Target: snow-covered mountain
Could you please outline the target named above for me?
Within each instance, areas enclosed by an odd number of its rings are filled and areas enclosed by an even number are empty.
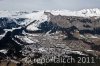
[[[32,64],[33,63],[33,59],[42,59],[46,58],[47,59],[51,59],[50,63],[51,61],[52,63],[54,59],[51,58],[54,56],[56,60],[56,58],[61,57],[68,58],[68,56],[71,56],[76,58],[77,60],[77,56],[80,57],[85,56],[83,57],[90,56],[100,56],[99,52],[100,52],[100,13],[100,9],[94,8],[96,9],[84,9],[79,11],[61,10],[45,10],[29,12],[25,12],[15,11],[17,12],[11,11],[13,12],[5,11],[0,11],[0,59],[8,59],[9,61],[9,58],[13,60],[20,61],[28,64]],[[3,54],[3,58],[2,56]]]
[[[25,25],[25,26],[31,23],[31,22],[35,22],[31,24],[32,25],[27,26],[27,30],[38,30],[40,29],[36,27],[39,27],[39,24],[46,21],[49,21],[52,16],[50,18],[50,15],[51,13],[52,15],[58,16],[56,15],[67,16],[71,16],[82,17],[86,17],[87,18],[92,17],[99,18],[100,16],[100,9],[96,8],[93,9],[85,9],[78,11],[63,10],[45,10],[37,11],[29,12],[25,12],[15,11],[17,12],[11,11],[13,12],[5,11],[0,11],[0,17],[1,19],[5,17],[9,19],[14,21],[16,23],[21,25]],[[46,13],[50,13],[49,15]]]
[[[32,17],[34,14],[35,13],[37,13],[38,16],[43,15],[42,13],[45,12],[49,12],[54,15],[58,15],[71,16],[75,16],[86,17],[99,16],[100,16],[100,9],[96,8],[92,9],[85,9],[78,11],[62,10],[43,10],[30,12],[26,12],[22,11],[24,12],[16,11],[0,11],[0,17],[11,17],[18,16],[27,15],[25,16],[29,15],[30,17],[31,19]],[[41,13],[38,13],[39,12]]]

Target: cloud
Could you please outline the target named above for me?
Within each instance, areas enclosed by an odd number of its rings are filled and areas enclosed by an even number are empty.
[[[0,0],[0,1],[4,1],[2,0]]]
[[[86,8],[100,8],[100,4],[99,6],[100,2],[100,0],[0,0],[1,1],[3,2],[0,2],[0,10],[42,10],[46,9],[44,10],[49,9],[63,9],[74,10],[78,10]]]

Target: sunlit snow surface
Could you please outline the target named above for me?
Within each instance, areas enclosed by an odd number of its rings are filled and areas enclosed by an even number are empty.
[[[92,9],[84,9],[79,11],[75,11],[65,10],[47,10],[47,12],[49,12],[53,14],[53,15],[57,15],[70,16],[76,16],[83,17],[87,17],[100,16],[100,9],[96,8]]]
[[[70,16],[74,16],[85,17],[96,17],[94,18],[100,17],[100,9],[96,8],[92,9],[85,9],[78,11],[63,10],[44,10],[29,12],[25,12],[15,11],[17,12],[11,11],[13,12],[5,11],[0,11],[0,17],[6,17],[19,19],[17,18],[26,18],[26,20],[25,21],[20,23],[22,25],[27,25],[32,22],[35,21],[35,22],[28,26],[27,29],[28,30],[35,31],[36,30],[40,30],[38,27],[40,23],[44,22],[49,20],[48,15],[47,15],[43,12],[49,12],[54,15]]]
[[[31,12],[28,13],[26,12],[15,11],[17,12],[13,11],[8,12],[10,11],[0,11],[0,17],[4,17],[15,16],[20,16],[25,15],[23,16],[29,18],[40,19],[40,21],[43,17],[45,20],[46,16],[42,13],[45,12],[49,12],[53,14],[54,15],[60,15],[71,16],[75,16],[88,17],[96,16],[100,16],[100,9],[96,8],[92,9],[85,9],[78,11],[62,10],[42,10],[34,12],[29,13]],[[27,13],[27,14],[26,15],[26,13]]]
[[[7,52],[7,50],[3,49],[4,50],[0,50],[0,52],[6,54]]]

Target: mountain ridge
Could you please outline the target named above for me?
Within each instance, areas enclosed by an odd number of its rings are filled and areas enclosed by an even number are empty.
[[[94,56],[92,57],[99,56],[100,56],[100,18],[99,9],[86,9],[88,10],[77,11],[77,13],[73,11],[63,10],[57,10],[48,11],[50,10],[40,11],[35,11],[30,13],[26,12],[16,12],[18,13],[13,12],[13,14],[8,12],[4,12],[3,14],[0,14],[0,30],[1,28],[0,35],[0,59],[5,60],[9,60],[9,57],[11,60],[9,61],[14,60],[20,62],[20,63],[23,62],[25,63],[34,65],[34,64],[33,60],[36,59],[36,60],[45,58],[48,59],[52,59],[53,56],[56,58],[49,62],[51,63],[52,62],[59,57],[59,58],[61,57],[68,58],[68,56],[72,56],[73,57],[77,60],[77,57],[89,57]],[[2,56],[3,53],[5,57]],[[42,65],[41,62],[40,64]],[[65,64],[64,66],[66,66]],[[94,64],[93,66],[95,66]],[[7,14],[8,13],[8,16]],[[78,16],[75,16],[76,15]]]
[[[57,15],[70,16],[78,16],[87,17],[96,16],[100,16],[100,9],[96,8],[92,8],[94,9],[84,9],[77,11],[65,10],[66,9],[60,10],[41,10],[29,12],[25,11],[0,11],[0,17],[3,17],[4,16],[6,17],[9,16],[7,17],[20,15],[32,13],[36,12],[34,13],[39,12],[49,12],[53,14],[53,15]],[[7,15],[4,15],[5,14]]]

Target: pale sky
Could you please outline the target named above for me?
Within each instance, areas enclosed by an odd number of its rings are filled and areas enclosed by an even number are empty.
[[[88,9],[93,8],[100,8],[100,0],[0,0],[0,10],[8,10],[12,11],[17,10],[22,10],[20,11],[24,10],[28,11],[37,10],[46,10],[59,9],[74,10],[80,10],[85,8],[86,9],[90,8]]]

